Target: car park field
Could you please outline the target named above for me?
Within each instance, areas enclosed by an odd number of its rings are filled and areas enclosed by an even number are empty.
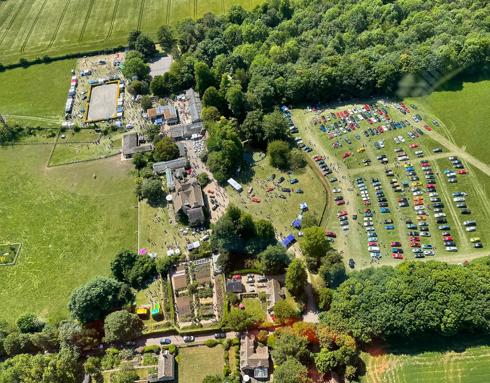
[[[7,64],[17,62],[21,57],[30,59],[47,55],[53,56],[113,47],[126,43],[128,32],[134,30],[142,30],[154,37],[159,26],[166,24],[173,24],[181,19],[202,17],[206,12],[222,13],[232,5],[237,4],[249,9],[260,3],[256,1],[235,0],[225,1],[203,0],[198,1],[182,0],[123,0],[96,0],[84,1],[62,0],[21,0],[15,1],[0,2],[0,62]]]
[[[308,111],[298,110],[293,111],[293,119],[301,137],[314,149],[310,156],[323,155],[332,173],[326,176],[332,189],[339,189],[338,194],[344,197],[346,205],[334,209],[336,214],[344,210],[348,213],[340,219],[330,214],[325,228],[338,234],[335,246],[348,255],[345,259],[353,258],[361,268],[372,262],[391,263],[404,259],[420,258],[462,262],[462,254],[469,258],[483,255],[490,232],[487,228],[490,221],[490,200],[480,185],[488,182],[487,169],[483,165],[484,177],[480,180],[474,173],[474,167],[468,164],[465,158],[458,157],[460,152],[452,146],[448,148],[431,138],[440,129],[428,125],[419,112],[418,105],[379,101],[371,104],[347,105],[333,109],[312,110]],[[453,194],[459,192],[468,193],[463,198],[467,200],[468,209],[456,206]],[[469,232],[463,222],[469,220],[477,220],[476,231]],[[470,242],[477,237],[481,246]],[[393,242],[400,242],[398,246],[391,246]]]

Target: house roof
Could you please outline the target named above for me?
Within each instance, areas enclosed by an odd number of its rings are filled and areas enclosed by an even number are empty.
[[[122,147],[123,155],[126,156],[144,152],[151,151],[153,148],[152,144],[144,144],[140,145],[138,135],[137,133],[129,133],[122,136]]]
[[[192,211],[196,208],[202,208],[204,205],[204,199],[201,187],[195,178],[193,178],[186,182],[180,183],[176,186],[176,191],[174,194],[173,198],[175,210],[178,211],[183,208],[186,210]]]
[[[239,293],[243,292],[243,285],[241,281],[239,280],[235,280],[231,279],[226,281],[226,292],[229,293]]]
[[[195,123],[201,121],[201,117],[202,107],[201,101],[199,95],[191,88],[186,91],[186,98],[188,99],[189,105],[189,111],[191,118],[192,123]]]
[[[175,361],[174,356],[168,353],[161,353],[159,358],[158,365],[158,373],[159,377],[164,377],[171,378],[173,379],[175,374],[174,373],[175,369],[174,368]]]
[[[268,346],[255,345],[255,338],[252,334],[251,336],[243,336],[241,340],[240,355],[240,370],[248,369],[265,368],[269,369],[269,355]]]
[[[174,169],[183,168],[187,165],[187,159],[182,157],[173,160],[158,162],[153,164],[153,171],[158,174],[162,174],[166,172],[167,169],[176,170]]]
[[[271,309],[281,298],[280,294],[281,290],[279,282],[275,279],[270,279],[268,282],[267,291],[269,296],[268,297],[268,308]]]
[[[202,122],[195,122],[197,123],[185,124],[180,124],[173,126],[168,129],[167,133],[170,137],[175,139],[186,138],[190,138],[194,134],[199,134],[203,131],[203,126]]]

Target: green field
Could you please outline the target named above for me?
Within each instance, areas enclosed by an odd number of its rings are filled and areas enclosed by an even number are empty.
[[[490,371],[489,359],[490,355],[490,346],[481,346],[468,349],[462,352],[428,352],[414,355],[394,354],[387,354],[379,356],[371,356],[365,353],[363,358],[366,364],[367,374],[362,380],[363,383],[485,383],[489,381]]]
[[[31,126],[40,126],[44,127],[54,122],[58,128],[63,114],[66,97],[70,84],[71,70],[75,68],[76,60],[64,60],[58,62],[35,65],[25,69],[21,68],[0,72],[0,114],[6,115],[8,121],[19,122],[29,121]]]
[[[466,151],[485,163],[490,163],[490,152],[488,148],[490,125],[490,109],[487,102],[490,98],[490,80],[485,81],[471,82],[464,82],[457,85],[448,84],[454,89],[436,91],[425,97],[405,100],[409,104],[414,101],[421,106],[421,114],[423,118],[427,117],[429,124],[433,126],[430,122],[433,117],[443,122],[446,128],[442,129],[436,129],[450,138],[460,147],[464,147]]]
[[[11,0],[0,3],[0,61],[4,64],[17,62],[20,57],[33,58],[45,55],[53,56],[62,54],[106,48],[126,43],[129,31],[139,29],[154,36],[159,26],[166,24],[174,24],[179,20],[185,18],[198,18],[209,12],[222,13],[232,5],[238,4],[250,9],[261,2],[254,0],[109,0],[89,0],[85,1],[67,0]]]
[[[200,382],[208,375],[221,375],[223,370],[224,362],[224,352],[222,346],[220,345],[213,348],[209,348],[204,346],[194,347],[180,348],[178,357],[178,383],[193,383]]]
[[[309,210],[306,214],[314,212],[320,219],[326,202],[326,192],[318,177],[308,165],[304,169],[288,174],[272,167],[267,156],[261,160],[256,152],[249,172],[244,172],[241,178],[237,178],[245,190],[239,194],[229,186],[225,187],[230,198],[230,202],[258,218],[270,220],[279,234],[283,236],[296,231],[291,227],[291,222],[300,214],[299,205],[304,202],[308,203]],[[272,181],[266,181],[274,172],[277,181],[282,175],[285,179],[278,188]],[[301,189],[304,193],[300,194],[293,192],[288,193],[278,190],[284,187],[292,190]],[[252,194],[259,198],[261,202],[252,202],[251,198]],[[289,179],[297,178],[299,182],[291,185]],[[254,189],[251,195],[247,195],[250,188]],[[267,192],[268,187],[273,187],[274,191]],[[287,199],[282,199],[278,195],[284,195]]]
[[[22,249],[15,266],[0,267],[0,319],[14,320],[24,312],[34,312],[50,320],[58,320],[66,316],[68,298],[72,290],[97,275],[108,273],[110,261],[116,252],[126,248],[135,249],[137,236],[136,201],[134,194],[134,181],[129,174],[130,164],[117,158],[53,168],[45,168],[53,145],[23,145],[0,149],[0,243],[22,243]]]

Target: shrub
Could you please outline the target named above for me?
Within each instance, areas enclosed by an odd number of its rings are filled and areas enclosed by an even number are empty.
[[[205,341],[205,345],[210,348],[211,348],[215,347],[218,343],[219,342],[214,339],[209,339]]]
[[[172,344],[170,344],[167,349],[168,350],[170,354],[175,355],[177,353],[177,349],[176,345]]]
[[[150,346],[145,346],[143,349],[143,353],[159,353],[160,351],[160,346],[156,345],[148,345]]]

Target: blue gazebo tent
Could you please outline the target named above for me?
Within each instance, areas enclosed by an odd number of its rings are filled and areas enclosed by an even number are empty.
[[[295,219],[292,223],[292,227],[294,227],[296,229],[301,229],[301,220],[299,219]]]
[[[289,234],[288,236],[284,238],[281,242],[282,245],[287,248],[289,247],[296,241],[294,236],[293,234]]]

